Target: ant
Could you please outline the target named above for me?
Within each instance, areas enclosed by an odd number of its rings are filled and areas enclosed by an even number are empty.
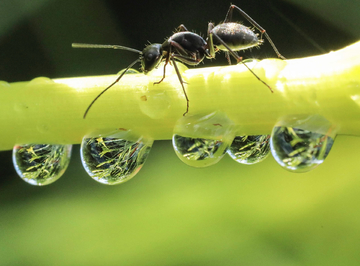
[[[215,58],[215,55],[219,50],[224,51],[229,64],[231,64],[230,55],[233,56],[238,63],[242,62],[251,73],[261,82],[273,92],[270,86],[262,80],[243,62],[241,57],[235,51],[244,50],[261,45],[263,42],[262,36],[264,35],[279,58],[286,59],[279,52],[270,38],[270,37],[263,28],[241,9],[235,5],[231,5],[223,22],[216,26],[211,21],[208,25],[208,29],[206,42],[202,37],[195,33],[188,31],[184,25],[180,25],[175,33],[161,44],[158,43],[150,44],[143,49],[143,51],[119,45],[107,45],[91,44],[73,43],[72,48],[101,48],[120,49],[138,53],[140,57],[130,64],[115,81],[102,91],[90,104],[86,110],[83,117],[85,119],[88,112],[98,98],[120,80],[129,69],[134,65],[139,62],[141,63],[141,70],[146,74],[158,66],[163,61],[165,60],[163,76],[160,81],[153,83],[159,85],[165,78],[165,74],[166,66],[169,62],[173,64],[184,93],[187,103],[186,112],[182,115],[185,116],[189,110],[189,101],[180,72],[176,64],[176,60],[188,65],[198,65],[205,58],[210,59]],[[239,23],[231,22],[232,14],[234,8],[255,28],[261,33],[260,38],[254,30]]]

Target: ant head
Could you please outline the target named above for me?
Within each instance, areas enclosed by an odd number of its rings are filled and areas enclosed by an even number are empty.
[[[142,69],[145,74],[155,68],[161,61],[163,57],[162,46],[161,44],[151,44],[147,46],[146,46],[142,52],[140,57],[141,61]]]

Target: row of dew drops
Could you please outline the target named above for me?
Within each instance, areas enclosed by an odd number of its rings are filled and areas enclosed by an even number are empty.
[[[271,135],[237,136],[233,122],[224,114],[219,112],[215,112],[204,116],[190,116],[182,117],[175,126],[172,141],[174,149],[178,157],[186,164],[195,167],[204,167],[212,165],[220,161],[226,153],[238,163],[251,165],[263,161],[271,153],[280,166],[292,172],[305,172],[313,169],[324,161],[332,147],[335,136],[335,130],[327,120],[319,115],[290,117],[284,118],[274,126]],[[82,163],[87,173],[95,180],[103,184],[111,185],[123,183],[137,174],[145,162],[150,152],[153,140],[134,134],[131,130],[83,138],[80,151]],[[13,162],[17,173],[22,179],[30,184],[40,186],[51,184],[64,174],[70,161],[72,145],[28,144],[23,145],[16,145],[13,150]]]

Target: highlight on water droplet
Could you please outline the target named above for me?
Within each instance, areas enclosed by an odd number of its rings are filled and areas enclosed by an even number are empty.
[[[230,145],[235,136],[233,122],[223,113],[216,112],[203,116],[199,115],[183,117],[176,122],[172,139],[173,147],[179,159],[188,165],[196,167],[204,167],[212,165],[220,161],[220,160],[224,155],[227,149]]]
[[[280,121],[273,129],[270,141],[271,152],[276,161],[284,168],[293,172],[305,172],[313,169],[323,162],[328,155],[332,147],[336,134],[335,127],[330,124],[326,119],[318,115],[313,115],[315,116],[300,117],[296,122],[294,118],[284,119],[288,122]]]
[[[129,74],[138,74],[141,73],[137,70],[132,68],[129,68],[126,73],[126,75]],[[121,70],[117,73],[118,76],[122,74],[126,69],[123,69]]]
[[[270,153],[270,135],[251,135],[249,136],[246,135],[242,136],[236,136],[231,145],[226,152],[230,155],[230,157],[239,163],[246,164],[255,164],[260,162],[264,160]]]
[[[27,144],[23,145],[16,145],[13,149],[12,157],[14,166],[17,173],[23,180],[32,185],[41,186],[51,184],[60,178],[66,170],[70,161],[72,145],[61,145],[39,144]]]
[[[28,82],[26,86],[34,86],[38,85],[53,84],[54,82],[53,80],[47,77],[39,77],[35,78]]]
[[[135,136],[131,131],[124,131],[113,134],[106,134],[105,136],[91,137],[84,137],[81,146],[81,157],[82,163],[87,173],[95,180],[103,184],[112,185],[119,184],[128,181],[138,173],[147,159],[153,143],[153,140]]]
[[[0,87],[6,88],[10,88],[10,84],[8,82],[0,80]]]

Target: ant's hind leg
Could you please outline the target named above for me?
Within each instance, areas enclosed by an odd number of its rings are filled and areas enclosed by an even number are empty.
[[[212,33],[215,38],[228,50],[227,52],[233,56],[236,60],[238,64],[239,63],[241,62],[255,77],[267,87],[269,88],[272,93],[273,91],[269,85],[267,83],[260,79],[260,77],[254,73],[254,71],[249,68],[246,63],[242,62],[242,57],[241,57],[226,44],[217,34],[213,33]]]
[[[230,12],[230,16],[231,18],[232,11],[234,8],[250,23],[258,30],[259,30],[261,34],[261,38],[263,34],[269,42],[275,52],[279,58],[283,59],[287,59],[283,56],[282,56],[269,36],[264,28],[263,28],[254,20],[246,13],[236,5],[231,5],[227,15],[227,18]]]
[[[224,23],[231,22],[232,18],[232,14],[234,7],[234,5],[230,5],[230,6],[223,22]]]
[[[212,31],[214,28],[215,27],[213,23],[209,22],[211,23],[208,23],[207,40],[207,45],[209,52],[210,58],[215,58],[215,53],[216,53],[213,42],[213,33]]]
[[[236,59],[237,63],[238,63],[242,61],[242,57],[241,57],[225,43],[218,35],[211,31],[210,30],[210,34],[211,38],[214,37],[228,50],[227,53],[230,54]],[[226,57],[228,57],[227,55]]]
[[[179,25],[176,29],[176,32],[184,32],[189,30],[186,28],[184,24]]]

